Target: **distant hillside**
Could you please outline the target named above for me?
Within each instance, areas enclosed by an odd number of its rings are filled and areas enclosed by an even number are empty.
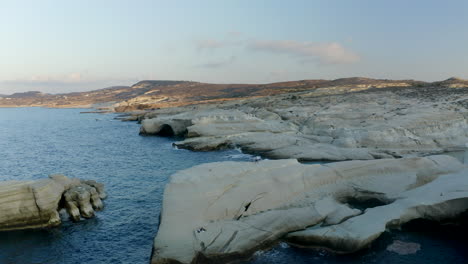
[[[432,84],[440,86],[444,86],[452,88],[468,87],[468,80],[463,79],[455,77],[453,77],[446,80],[438,82],[435,82]]]
[[[27,92],[19,93],[15,93],[11,95],[5,97],[14,98],[33,98],[40,97],[48,95],[39,91],[29,91]]]
[[[115,86],[87,92],[79,92],[63,94],[46,94],[35,91],[0,96],[0,107],[37,106],[66,108],[67,107],[105,107],[119,112],[136,110],[177,106],[204,103],[210,103],[245,98],[266,96],[284,93],[330,88],[337,91],[346,92],[351,92],[374,88],[403,87],[424,87],[433,86],[453,88],[462,87],[468,87],[468,81],[457,78],[452,78],[439,82],[429,83],[411,80],[394,80],[355,77],[351,78],[342,78],[334,80],[306,80],[282,82],[265,84],[214,84],[186,81],[150,80],[141,81],[131,86]]]
[[[145,81],[141,81],[133,85],[132,86],[133,89],[152,88],[158,87],[175,85],[179,84],[188,83],[185,81],[181,81],[161,80],[143,80]]]

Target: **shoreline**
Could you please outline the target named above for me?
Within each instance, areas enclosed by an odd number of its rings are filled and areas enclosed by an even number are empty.
[[[468,143],[468,103],[468,87],[466,93],[460,90],[454,94],[445,94],[443,89],[427,95],[425,90],[412,95],[412,90],[405,91],[380,88],[373,91],[340,94],[327,96],[308,92],[285,94],[258,99],[252,99],[212,105],[197,105],[186,107],[167,108],[139,113],[128,113],[124,120],[142,122],[141,133],[150,135],[177,136],[184,139],[175,143],[178,147],[196,151],[209,151],[237,146],[247,153],[260,153],[269,158],[295,158],[301,160],[354,160],[392,158],[434,155],[462,148]],[[418,98],[421,93],[425,95]]]
[[[241,100],[209,105],[194,105],[133,113],[115,113],[115,118],[127,121],[141,121],[141,129],[143,135],[178,136],[172,138],[181,140],[173,143],[175,147],[198,151],[214,151],[227,148],[239,148],[243,154],[260,155],[280,162],[287,157],[302,161],[344,161],[343,165],[358,159],[371,165],[380,160],[387,162],[402,162],[406,158],[439,154],[449,150],[459,157],[467,141],[467,126],[468,108],[465,103],[468,97],[465,93],[448,94],[440,97],[438,93],[422,98],[414,105],[407,103],[419,95],[401,94],[401,90],[393,91],[380,90],[376,91],[326,95],[304,92]],[[249,256],[257,249],[244,253]],[[388,143],[392,146],[398,148],[387,148]],[[337,163],[330,163],[334,166],[342,166]],[[357,217],[348,215],[346,219]],[[103,113],[98,110],[91,113]],[[465,149],[465,164],[467,154]],[[366,134],[370,131],[375,134]]]
[[[278,95],[260,99],[252,99],[207,106],[199,105],[156,110],[140,114],[129,114],[124,120],[141,121],[141,134],[183,138],[172,145],[194,151],[214,151],[222,149],[239,148],[244,153],[263,156],[280,162],[284,159],[291,158],[303,161],[340,161],[337,163],[327,163],[326,167],[361,162],[380,164],[379,160],[385,163],[424,159],[410,157],[438,157],[430,155],[446,153],[450,154],[466,164],[468,155],[468,107],[464,104],[468,99],[468,93],[458,93],[438,97],[437,93],[419,98],[417,103],[408,103],[415,99],[415,95],[398,94],[402,91],[379,91],[328,96],[310,96],[310,92]],[[188,263],[190,258],[208,262],[212,258],[218,261],[228,261],[235,255],[251,256],[259,248],[242,245],[248,241],[236,240],[242,250],[231,249],[232,254],[215,247],[210,251],[202,245],[194,256],[187,252],[185,257],[173,255],[165,247],[182,247],[165,239],[166,233],[175,231],[170,223],[160,227],[156,237],[152,264],[176,259],[182,263]],[[352,246],[351,240],[347,246],[334,241],[343,239],[342,234],[326,235],[331,229],[323,228],[324,232],[315,234],[314,229],[293,235],[293,245],[297,239],[325,246],[328,249],[341,251],[338,245],[344,246],[344,252],[353,252],[370,244],[366,238],[362,238],[364,245]],[[221,225],[231,225],[228,219],[223,217],[210,220]],[[210,232],[207,240],[204,245],[213,243],[220,236]],[[171,209],[180,211],[180,204],[165,205],[164,213]],[[353,215],[337,222],[343,225],[360,217]],[[245,218],[255,222],[263,214],[261,211]],[[165,213],[161,220],[172,222],[179,221]],[[323,119],[325,123],[315,122],[311,127],[306,124],[313,119],[318,120]],[[337,127],[344,126],[348,131],[335,132]],[[264,240],[265,244],[276,243],[278,238],[271,240]],[[175,201],[165,192],[164,200]],[[383,215],[387,207],[391,210],[391,205],[383,204]],[[176,188],[169,183],[166,187],[166,191]],[[317,147],[322,151],[303,152]],[[332,141],[324,142],[322,137],[331,137]],[[290,212],[299,216],[294,221],[300,221],[301,213]],[[375,138],[369,138],[369,131],[373,131]],[[468,181],[461,178],[460,187]],[[468,209],[462,206],[457,214]],[[193,174],[198,175],[197,169],[192,167]],[[416,195],[417,199],[430,199]],[[194,215],[181,218],[193,219]],[[362,137],[360,133],[364,133],[368,138]],[[222,170],[234,170],[226,167]],[[273,233],[276,227],[268,231]],[[357,97],[362,94],[364,98]]]

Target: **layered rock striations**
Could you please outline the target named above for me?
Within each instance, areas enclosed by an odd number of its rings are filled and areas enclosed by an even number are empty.
[[[204,164],[179,172],[172,176],[165,190],[160,226],[154,242],[152,263],[199,263],[226,262],[249,256],[257,250],[270,245],[281,238],[294,245],[324,247],[341,252],[353,252],[367,246],[389,227],[396,227],[415,218],[441,219],[453,217],[468,209],[468,167],[449,156],[431,156],[424,158],[413,158],[361,161],[350,161],[320,165],[303,165],[294,160],[263,161],[246,163],[228,162]],[[356,204],[363,204],[370,200],[378,200],[382,206],[364,209]]]
[[[81,217],[90,218],[94,216],[95,212],[103,208],[103,204],[101,200],[106,198],[106,194],[103,185],[94,181],[89,181],[77,179],[69,178],[63,175],[52,175],[45,179],[30,181],[12,181],[0,182],[0,231],[50,227],[60,225],[61,221],[59,212],[63,207],[74,221],[79,221]]]
[[[406,87],[402,88],[379,88],[362,91],[357,88],[340,89],[340,87],[322,88],[311,91],[229,102],[213,105],[201,105],[157,110],[144,114],[140,133],[147,134],[184,136],[185,140],[175,143],[178,147],[198,151],[215,150],[228,147],[238,147],[247,152],[261,154],[270,158],[295,158],[301,160],[363,160],[384,158],[421,156],[463,149],[468,141],[468,88],[453,89],[442,86],[429,88]]]

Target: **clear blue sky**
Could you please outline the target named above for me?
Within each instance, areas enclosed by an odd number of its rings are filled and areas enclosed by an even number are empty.
[[[356,76],[396,79],[440,80],[455,76],[468,79],[468,0],[396,0],[388,1],[366,0],[302,0],[214,0],[172,1],[142,0],[82,0],[78,1],[44,0],[0,0],[0,94],[18,91],[35,90],[50,92],[64,92],[96,89],[114,85],[129,85],[141,79],[169,79],[224,83],[257,83],[303,79],[333,78]]]

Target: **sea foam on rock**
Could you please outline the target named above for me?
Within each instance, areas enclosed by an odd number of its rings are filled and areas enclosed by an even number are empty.
[[[94,216],[95,212],[103,208],[103,204],[101,200],[106,198],[103,184],[89,180],[82,180],[74,178],[69,178],[63,175],[58,174],[49,176],[50,178],[31,181],[10,181],[0,182],[0,231],[5,231],[22,229],[41,228],[57,226],[61,223],[59,212],[64,207],[73,220],[78,221],[81,217],[90,218]]]
[[[165,188],[160,226],[154,242],[152,264],[171,263],[200,263],[225,262],[249,256],[257,250],[268,246],[282,238],[292,244],[324,247],[341,252],[353,252],[367,246],[389,227],[396,227],[415,218],[443,219],[453,217],[468,209],[468,168],[453,157],[441,155],[422,158],[413,158],[339,162],[320,165],[303,165],[294,160],[284,160],[252,162],[221,162],[200,165],[174,174]],[[381,206],[364,209],[352,206],[355,201],[365,202],[374,199],[381,201]]]

